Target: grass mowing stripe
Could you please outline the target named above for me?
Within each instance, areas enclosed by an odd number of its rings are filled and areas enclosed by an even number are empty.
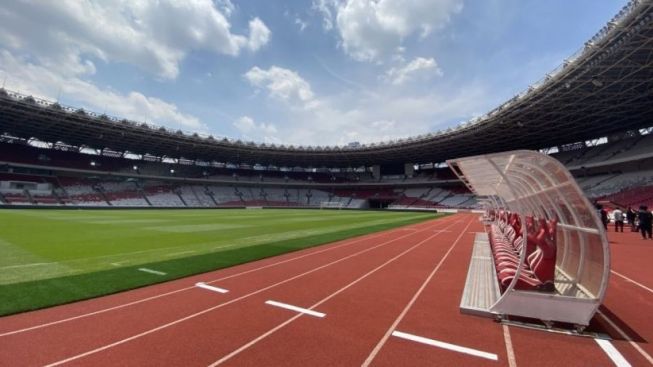
[[[33,281],[0,285],[0,315],[4,315],[66,303],[112,293],[244,263],[343,239],[435,218],[432,214],[425,215],[405,214],[401,215],[381,213],[371,217],[368,213],[360,213],[369,219],[367,223],[363,220],[356,224],[356,216],[339,217],[331,214],[333,221],[318,222],[314,221],[309,224],[299,222],[277,223],[273,228],[283,232],[290,232],[294,227],[300,237],[290,238],[277,238],[272,234],[269,241],[263,242],[265,231],[271,231],[270,226],[260,226],[264,232],[255,236],[251,236],[252,227],[234,231],[240,237],[222,245],[214,243],[213,248],[221,251],[200,254],[188,257],[165,260],[165,256],[160,256],[154,261],[131,266],[113,267],[108,269],[61,277],[55,277]],[[245,240],[248,234],[261,243],[237,248],[238,239]],[[151,274],[136,270],[139,268],[155,269],[167,274],[155,277]],[[319,215],[321,211],[309,211],[303,210],[302,215]],[[144,211],[148,217],[162,216],[161,211],[150,213]],[[271,218],[278,219],[273,210],[269,212]],[[142,226],[134,226],[138,231],[142,231]],[[219,211],[211,212],[207,211],[208,216]],[[0,221],[5,213],[0,212]],[[193,218],[192,223],[202,218]],[[115,217],[116,211],[109,211]],[[130,248],[137,244],[132,242]],[[0,234],[3,228],[0,223]],[[148,236],[153,232],[146,231]],[[165,236],[173,236],[166,232]],[[89,247],[94,244],[84,244]]]

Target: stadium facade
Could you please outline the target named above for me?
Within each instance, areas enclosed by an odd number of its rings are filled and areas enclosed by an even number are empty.
[[[453,158],[518,149],[541,150],[552,154],[570,169],[590,196],[609,200],[625,189],[638,191],[622,201],[649,200],[647,186],[653,176],[653,147],[650,136],[653,112],[653,4],[649,1],[631,1],[576,53],[564,61],[562,65],[518,95],[484,115],[447,130],[406,139],[362,145],[302,147],[237,141],[170,130],[165,128],[108,116],[5,90],[0,90],[0,171],[3,177],[1,204],[66,204],[158,206],[192,206],[251,205],[312,206],[333,202],[349,207],[404,206],[475,207],[475,200],[442,162]]]

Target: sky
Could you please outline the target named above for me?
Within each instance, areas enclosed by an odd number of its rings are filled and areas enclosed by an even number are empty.
[[[306,145],[345,145],[352,142],[369,143],[389,140],[443,130],[490,111],[540,79],[574,53],[626,4],[625,0],[311,0],[296,1],[231,0],[73,0],[43,1],[13,0],[0,3],[0,83],[6,89],[113,116],[191,132],[269,144]]]

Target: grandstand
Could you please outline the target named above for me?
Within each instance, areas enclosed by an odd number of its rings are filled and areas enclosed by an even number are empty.
[[[0,333],[0,365],[16,360],[28,365],[97,364],[217,365],[237,357],[235,365],[368,365],[376,358],[390,365],[432,365],[435,360],[450,365],[475,365],[480,361],[505,365],[653,365],[653,329],[644,310],[651,308],[650,244],[642,245],[636,233],[608,233],[597,215],[594,203],[623,208],[653,204],[653,0],[633,0],[576,53],[539,81],[486,114],[446,130],[398,140],[342,146],[295,146],[249,142],[180,131],[103,114],[0,88],[0,206],[14,237],[0,240],[0,249],[8,254],[0,264],[0,290],[6,289],[0,315],[84,300],[78,303],[1,318]],[[50,247],[31,253],[12,243],[49,220],[79,237],[70,240],[71,258],[59,259]],[[85,337],[84,330],[110,324],[110,329],[97,331],[97,340]],[[424,353],[408,341],[435,347]],[[105,238],[104,246],[93,246],[97,232]],[[408,332],[437,335],[439,340],[413,335]],[[290,316],[268,306],[299,313]],[[467,314],[494,318],[496,324]],[[45,294],[37,305],[24,304]]]

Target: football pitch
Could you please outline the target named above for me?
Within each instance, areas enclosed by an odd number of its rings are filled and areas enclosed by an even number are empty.
[[[103,295],[230,266],[351,237],[435,218],[436,214],[397,212],[275,209],[121,210],[30,210],[0,210],[0,315],[40,308]]]

